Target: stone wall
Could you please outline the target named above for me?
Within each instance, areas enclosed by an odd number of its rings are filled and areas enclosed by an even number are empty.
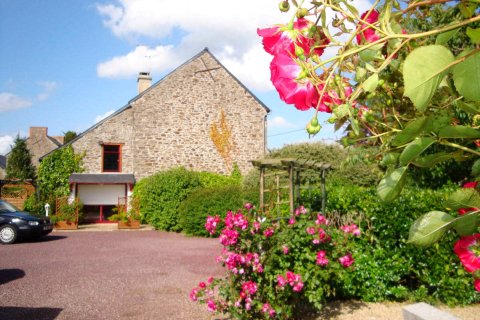
[[[249,161],[263,156],[265,149],[265,118],[267,111],[250,93],[229,74],[208,51],[203,51],[133,100],[130,107],[119,111],[80,136],[72,145],[76,152],[87,152],[84,161],[87,173],[100,173],[102,160],[101,143],[122,143],[122,173],[134,173],[137,179],[174,167],[181,166],[194,170],[231,174],[233,163],[237,163],[243,174],[252,168]],[[212,128],[216,128],[216,134],[212,134]]]

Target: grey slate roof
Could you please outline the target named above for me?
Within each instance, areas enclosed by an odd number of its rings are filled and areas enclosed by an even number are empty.
[[[111,173],[91,174],[73,173],[69,178],[69,183],[77,183],[94,184],[98,184],[102,183],[107,184],[135,184],[135,179],[133,174],[117,174]]]
[[[2,155],[0,155],[0,168],[5,169],[6,167],[6,157]]]

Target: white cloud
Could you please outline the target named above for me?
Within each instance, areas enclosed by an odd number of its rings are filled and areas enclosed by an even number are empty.
[[[57,88],[57,84],[55,82],[47,81],[42,81],[37,84],[43,88],[43,91],[39,94],[37,95],[36,100],[40,102],[47,100],[50,96],[55,90]]]
[[[11,145],[13,145],[14,141],[14,137],[12,136],[6,135],[4,136],[0,136],[0,155],[4,155],[8,153],[11,149]]]
[[[111,110],[101,115],[97,115],[95,118],[94,123],[97,123],[109,116],[113,114],[115,111],[113,110]]]
[[[270,120],[270,119],[267,120],[267,124],[269,128],[277,127],[284,128],[292,128],[296,127],[295,125],[289,122],[284,118],[280,116],[277,116]]]
[[[32,105],[32,101],[29,100],[16,95],[12,93],[5,92],[1,92],[3,93],[0,93],[0,112],[2,112],[19,109],[29,107]]]

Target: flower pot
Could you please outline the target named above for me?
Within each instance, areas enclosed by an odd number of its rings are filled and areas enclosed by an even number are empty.
[[[67,221],[58,221],[54,223],[54,228],[58,230],[74,230],[78,229],[78,223]]]
[[[132,220],[130,219],[126,222],[118,221],[118,229],[139,229],[140,227],[140,221],[138,220]]]

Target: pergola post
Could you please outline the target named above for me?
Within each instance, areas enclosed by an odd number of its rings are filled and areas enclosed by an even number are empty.
[[[294,185],[293,181],[294,177],[294,167],[293,163],[290,163],[288,168],[289,178],[289,195],[290,213],[293,214],[294,212]]]
[[[260,211],[263,212],[264,212],[264,181],[265,167],[261,166],[260,169],[260,207]]]

